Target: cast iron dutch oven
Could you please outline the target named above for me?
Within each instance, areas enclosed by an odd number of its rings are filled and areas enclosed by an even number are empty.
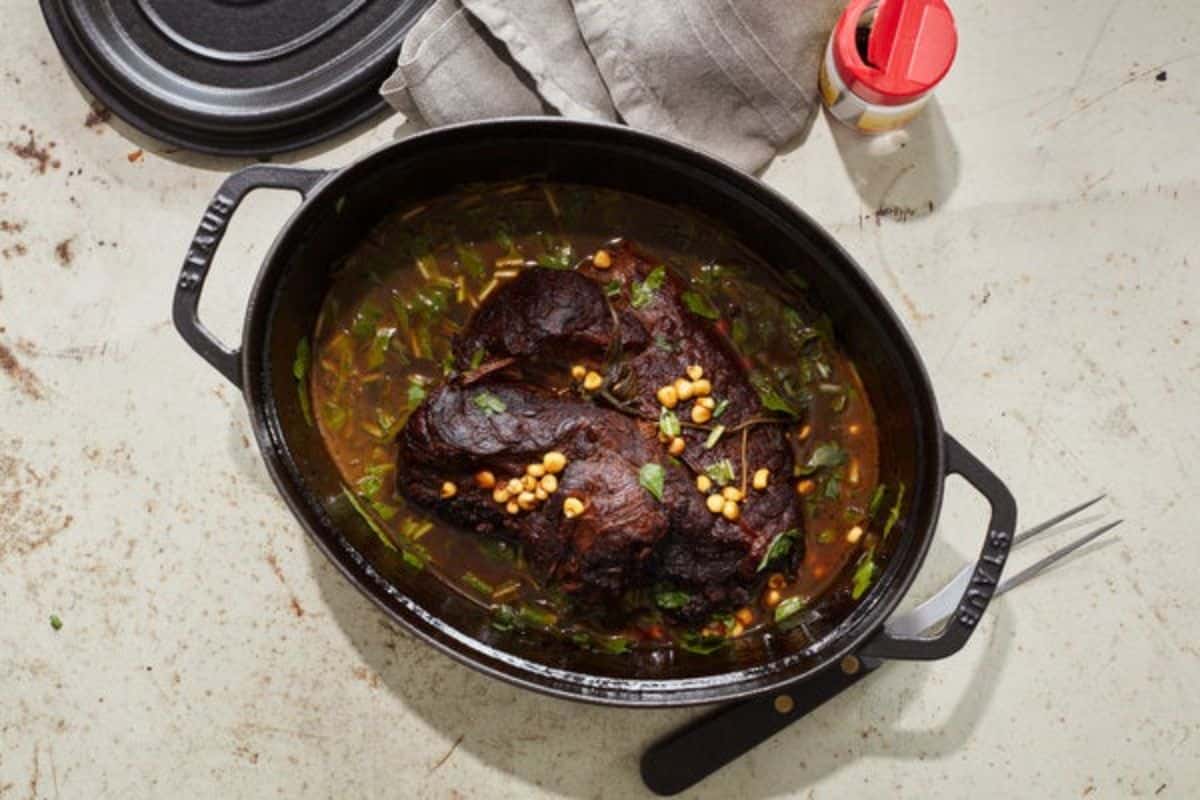
[[[942,429],[930,381],[919,356],[892,310],[856,263],[806,215],[760,181],[693,149],[627,128],[554,119],[523,119],[475,123],[440,129],[392,144],[338,171],[320,171],[271,165],[250,166],[227,179],[208,207],[186,257],[174,297],[174,321],[184,340],[244,394],[261,452],[277,487],[319,548],[392,619],[447,654],[483,672],[527,688],[575,700],[627,706],[671,706],[721,701],[773,691],[787,685],[794,696],[855,660],[943,658],[962,648],[989,603],[1010,545],[1016,519],[1015,499],[999,479]],[[467,184],[529,176],[627,190],[668,204],[688,206],[723,223],[787,279],[800,274],[818,306],[830,314],[840,341],[858,365],[879,419],[882,477],[906,483],[910,499],[884,572],[854,612],[812,642],[792,641],[783,633],[718,656],[607,655],[494,630],[485,615],[427,574],[404,569],[344,500],[336,471],[316,431],[303,422],[292,365],[298,340],[311,332],[334,265],[389,211]],[[883,625],[912,583],[933,538],[946,476],[962,475],[991,505],[991,517],[973,578],[948,626],[931,638],[902,638],[889,634]],[[240,348],[218,342],[197,318],[199,300],[214,254],[238,205],[250,191],[262,188],[292,190],[304,198],[268,251],[249,300]]]

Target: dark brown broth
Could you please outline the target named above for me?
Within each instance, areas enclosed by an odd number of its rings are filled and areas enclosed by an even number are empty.
[[[878,480],[878,445],[873,410],[851,362],[825,337],[812,341],[820,319],[798,295],[785,310],[768,267],[713,225],[691,213],[616,191],[532,182],[502,186],[475,187],[397,212],[380,223],[341,267],[320,312],[308,374],[312,415],[350,494],[390,544],[402,550],[408,563],[436,571],[450,587],[497,614],[497,626],[551,628],[586,645],[618,652],[630,644],[661,646],[696,637],[643,603],[632,612],[569,608],[562,595],[528,572],[515,545],[453,528],[406,504],[394,491],[395,436],[411,411],[448,370],[450,340],[490,291],[520,270],[544,266],[568,268],[616,237],[633,239],[729,312],[713,323],[732,340],[752,370],[805,376],[801,390],[812,395],[804,416],[790,427],[804,459],[833,442],[841,448],[843,464],[816,470],[806,505],[806,554],[797,574],[774,578],[784,597],[805,597],[807,607],[839,585],[844,593],[850,568],[867,577],[857,595],[876,571],[872,554],[885,525],[885,502],[868,511]],[[774,613],[760,601],[748,609],[754,621],[742,626],[723,614],[706,625],[707,641],[767,628]],[[790,315],[791,327],[769,328],[771,316]],[[803,371],[797,372],[797,352],[816,353]],[[764,597],[772,568],[763,571],[755,597]],[[848,541],[848,532],[857,524],[867,532],[855,542]]]

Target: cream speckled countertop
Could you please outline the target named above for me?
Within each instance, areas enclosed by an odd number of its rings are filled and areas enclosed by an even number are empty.
[[[701,786],[695,797],[1178,797],[1200,797],[1200,601],[1195,590],[1200,544],[1194,521],[1200,422],[1200,16],[1193,1],[1101,2],[956,2],[963,39],[959,61],[938,102],[898,153],[882,158],[820,117],[806,144],[780,158],[765,176],[841,239],[899,309],[932,371],[947,427],[1011,483],[1028,523],[1103,490],[1112,494],[1104,510],[1129,519],[1117,538],[996,603],[966,651],[938,664],[893,664]],[[537,696],[482,677],[396,631],[323,560],[277,497],[253,446],[239,395],[183,344],[167,319],[181,256],[207,200],[234,163],[155,151],[119,124],[84,125],[90,109],[63,67],[33,3],[7,0],[0,66],[0,142],[53,148],[47,167],[0,146],[0,747],[0,798],[285,797],[630,797],[642,792],[635,763],[643,746],[699,711],[637,712],[587,707]],[[255,267],[293,200],[258,192],[236,218],[202,309],[218,333],[234,338]],[[954,484],[917,595],[934,587],[977,549],[983,501]],[[354,139],[291,159],[333,167],[390,139],[397,123],[388,119]]]

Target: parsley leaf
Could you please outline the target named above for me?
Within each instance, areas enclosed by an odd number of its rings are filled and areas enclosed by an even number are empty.
[[[784,557],[791,551],[794,541],[803,536],[803,532],[799,529],[793,528],[784,531],[776,535],[771,542],[757,568],[758,573],[762,571],[772,562]]]
[[[713,481],[722,487],[733,481],[736,477],[732,463],[727,457],[711,465],[705,469],[705,474]]]
[[[709,655],[729,644],[730,640],[724,637],[708,636],[701,633],[689,631],[683,634],[678,643],[682,650],[701,655]]]
[[[776,607],[774,617],[775,622],[778,623],[792,616],[803,609],[806,604],[806,598],[799,596],[793,596],[785,599]]]
[[[718,320],[720,317],[720,313],[710,300],[704,295],[689,289],[682,294],[682,299],[688,310],[697,315],[712,320]]]
[[[562,244],[545,252],[537,257],[537,263],[544,268],[559,270],[569,270],[573,267],[574,255],[573,248],[568,244]]]
[[[796,474],[800,476],[810,475],[822,468],[838,467],[844,464],[848,458],[847,452],[836,442],[828,442],[817,446],[805,465],[797,466],[795,470]]]
[[[648,305],[665,281],[666,275],[664,266],[657,266],[649,273],[644,281],[634,281],[631,290],[631,306],[635,309],[641,309]]]
[[[729,399],[722,399],[717,404],[712,413],[712,418],[717,419],[726,411],[730,404]]]
[[[410,378],[409,386],[407,392],[407,400],[409,407],[414,408],[422,402],[425,398],[427,393],[423,386],[418,382]]]
[[[639,471],[639,484],[651,494],[657,500],[661,502],[663,498],[664,485],[665,479],[665,471],[661,465],[654,463],[647,463],[642,466]]]
[[[657,606],[664,609],[672,610],[684,607],[690,600],[690,595],[685,592],[674,590],[659,589],[655,592],[654,599]]]
[[[616,298],[621,294],[622,282],[619,280],[614,279],[605,285],[603,289],[606,297],[611,298]]]
[[[680,436],[682,428],[677,415],[672,411],[663,407],[660,413],[659,424],[660,431],[665,435],[671,437],[676,437]]]
[[[508,409],[503,400],[494,394],[485,390],[475,395],[472,400],[474,405],[489,415],[504,413]]]

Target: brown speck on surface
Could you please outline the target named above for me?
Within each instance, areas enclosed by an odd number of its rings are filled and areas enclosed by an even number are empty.
[[[1159,72],[1156,76],[1156,80],[1159,82],[1165,82],[1168,78],[1168,74],[1166,70],[1164,70]]]
[[[6,260],[26,255],[29,252],[27,247],[23,242],[18,242],[10,246],[3,248],[0,253]]]
[[[53,157],[52,151],[55,146],[54,141],[44,146],[38,144],[34,131],[22,125],[21,130],[27,132],[28,138],[26,142],[12,141],[8,143],[8,150],[21,158],[30,162],[34,172],[38,174],[46,174],[48,168],[58,169],[62,166],[60,161]]]
[[[11,221],[9,220],[0,220],[0,232],[8,234],[14,234],[22,232],[25,228],[25,224]]]
[[[431,768],[428,772],[431,774],[446,763],[463,740],[466,734],[463,734],[458,737],[451,746],[447,753],[440,758]]]
[[[1154,793],[1156,796],[1161,794],[1167,787],[1167,783],[1163,783],[1156,789]],[[1165,73],[1161,73],[1164,75],[1165,77]]]
[[[1093,784],[1089,784],[1083,791],[1081,796],[1085,797],[1089,795],[1095,791],[1095,787]]]
[[[127,160],[131,163],[135,163],[141,161],[144,155],[144,149],[139,148],[127,154]]]
[[[102,106],[97,106],[92,108],[85,120],[84,124],[86,128],[96,129],[98,133],[103,130],[103,125],[112,117],[112,112],[108,109]]]
[[[277,558],[273,552],[266,555],[266,560],[272,571],[276,577],[288,592],[291,610],[298,617],[303,617],[305,612],[298,600],[292,592],[286,580]]]
[[[58,243],[55,247],[55,255],[61,266],[68,267],[72,266],[74,255],[72,249],[73,236]]]
[[[44,390],[39,378],[31,371],[19,362],[14,353],[4,344],[0,343],[0,371],[7,375],[28,398],[36,400],[44,399]]]

